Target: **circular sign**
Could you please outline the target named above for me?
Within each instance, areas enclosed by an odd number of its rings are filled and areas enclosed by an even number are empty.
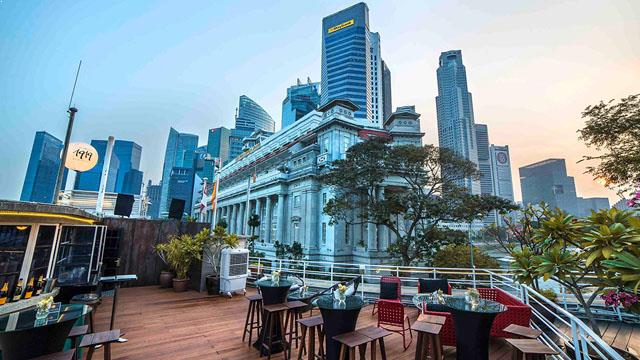
[[[497,155],[497,159],[498,163],[502,164],[506,164],[508,160],[507,154],[503,152],[498,152]]]
[[[87,171],[93,168],[97,164],[99,156],[95,148],[88,144],[84,143],[71,143],[69,146],[65,162],[65,167],[69,169],[81,172]]]

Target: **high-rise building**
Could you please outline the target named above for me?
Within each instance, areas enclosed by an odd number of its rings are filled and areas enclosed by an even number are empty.
[[[488,127],[484,124],[475,124],[475,130],[477,147],[478,161],[478,167],[481,173],[480,186],[481,184],[481,194],[485,195],[494,195],[494,187],[493,183],[489,144]]]
[[[476,142],[474,118],[473,112],[472,95],[468,90],[466,72],[462,59],[461,50],[453,50],[441,53],[439,60],[439,66],[437,70],[438,94],[436,98],[438,130],[439,146],[450,150],[473,163],[478,164],[478,154]],[[472,194],[481,194],[480,182],[468,177],[458,185],[466,187]]]
[[[557,207],[571,214],[577,214],[578,212],[576,189],[573,177],[567,176],[566,164],[564,159],[548,159],[525,166],[519,168],[520,179],[522,191],[523,204],[537,204],[542,201],[546,203],[552,208]]]
[[[211,158],[205,161],[204,165],[203,178],[207,178],[209,181],[213,181],[215,174],[215,158],[222,164],[226,163],[229,159],[229,152],[230,130],[224,127],[217,127],[209,130],[207,145],[207,153]]]
[[[600,210],[606,210],[610,209],[610,203],[608,198],[604,197],[594,197],[588,198],[578,197],[577,199],[578,201],[579,213],[575,215],[585,217],[590,215],[592,210],[596,212]]]
[[[492,174],[493,195],[509,200],[514,201],[513,185],[511,172],[509,146],[508,145],[502,146],[492,144],[489,149]]]
[[[235,120],[235,128],[240,129],[248,129],[252,131],[260,129],[270,132],[275,132],[275,122],[269,114],[257,103],[245,95],[239,97],[239,105]]]
[[[171,200],[170,185],[172,174],[174,168],[194,168],[194,161],[195,151],[198,146],[198,136],[192,134],[180,133],[171,127],[168,138],[163,167],[161,186],[160,217],[164,217],[168,212]],[[190,175],[193,177],[193,171]],[[191,184],[193,186],[193,178]],[[186,203],[187,207],[190,203]],[[189,194],[192,194],[190,189]]]
[[[240,128],[235,128],[230,130],[229,141],[229,156],[228,161],[232,160],[239,156],[243,151],[244,146],[243,141],[245,138],[250,136],[253,132],[253,130],[244,129]]]
[[[348,99],[359,107],[355,112],[355,119],[365,126],[383,128],[383,82],[382,76],[383,68],[380,53],[380,39],[379,34],[370,32],[368,10],[367,4],[361,2],[324,18],[322,24],[322,56],[321,79],[321,104],[326,104],[335,99]]]
[[[54,194],[60,162],[60,156],[63,146],[63,142],[45,131],[37,131],[35,136],[21,194],[20,200],[47,203],[52,203],[54,199]],[[67,170],[65,169],[62,182],[63,190],[66,183],[67,174]]]
[[[207,145],[203,145],[198,147],[194,152],[194,170],[196,175],[202,179],[204,178],[205,167],[207,155]]]
[[[382,61],[382,82],[383,112],[383,116],[384,122],[390,116],[393,111],[392,104],[391,78],[391,73],[385,61]]]
[[[114,144],[107,183],[106,192],[122,193],[139,195],[141,191],[143,173],[139,169],[142,147],[134,142],[123,140],[116,140]],[[97,165],[89,171],[78,173],[75,178],[74,189],[79,190],[98,191],[102,174],[104,161],[106,154],[107,140],[91,140],[91,145],[97,150],[99,159]]]
[[[155,184],[157,185],[152,184],[151,180],[149,180],[146,190],[146,194],[148,202],[147,216],[151,218],[159,218],[160,216],[161,189],[161,184]]]
[[[310,78],[307,78],[307,83],[303,84],[298,78],[296,85],[292,86],[287,89],[287,95],[282,104],[282,128],[286,127],[298,120],[310,112],[318,108],[320,104],[320,97],[319,88],[320,84],[311,82]]]
[[[169,199],[179,199],[185,201],[184,212],[190,214],[191,212],[194,188],[194,178],[195,176],[193,167],[173,167],[170,174],[168,191]]]

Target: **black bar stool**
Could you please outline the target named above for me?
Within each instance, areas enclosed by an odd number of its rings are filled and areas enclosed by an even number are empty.
[[[78,347],[78,339],[79,337],[87,334],[88,332],[88,325],[83,325],[79,326],[74,326],[71,330],[68,336],[68,337],[71,341],[71,347],[76,350],[76,352],[73,358],[78,360],[79,356],[79,355],[77,351]]]
[[[247,333],[249,334],[249,345],[251,345],[253,330],[257,328],[257,333],[259,337],[261,327],[262,305],[262,295],[258,294],[245,296],[249,301],[249,305],[246,317],[244,328],[242,341],[244,342],[246,337]]]
[[[323,320],[321,316],[316,316],[314,317],[308,317],[297,321],[301,328],[301,345],[298,354],[298,360],[302,360],[304,353],[308,353],[307,360],[325,359],[324,342]],[[316,354],[315,345],[316,332],[318,334],[319,346],[318,352]],[[309,333],[308,345],[305,343],[307,332]]]
[[[293,340],[295,340],[296,348],[299,346],[299,329],[298,320],[302,318],[302,311],[309,306],[305,303],[300,301],[290,301],[283,304],[288,308],[286,315],[285,326],[286,326],[285,335],[286,337],[288,334],[288,342],[293,348]]]
[[[266,314],[263,324],[264,328],[262,332],[263,338],[261,342],[262,349],[266,350],[268,353],[267,359],[271,359],[272,350],[275,345],[281,345],[283,349],[285,359],[290,359],[290,355],[291,349],[286,340],[284,318],[285,312],[289,309],[283,304],[274,304],[272,305],[265,305],[263,308]],[[281,334],[280,338],[275,341],[274,340],[277,322],[279,325]]]

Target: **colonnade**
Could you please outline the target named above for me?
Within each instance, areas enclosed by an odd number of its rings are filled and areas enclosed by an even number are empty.
[[[240,197],[234,202],[229,203],[225,202],[219,207],[217,216],[218,220],[223,218],[226,219],[228,232],[232,234],[247,235],[251,235],[251,229],[247,223],[250,215],[255,213],[259,215],[260,219],[260,226],[254,235],[259,235],[260,230],[265,229],[265,235],[262,239],[268,243],[272,243],[278,240],[277,237],[282,237],[285,225],[285,194],[271,194],[250,199],[248,203],[248,210],[246,198],[242,201]],[[275,225],[275,232],[272,226]],[[282,243],[284,241],[279,239]]]

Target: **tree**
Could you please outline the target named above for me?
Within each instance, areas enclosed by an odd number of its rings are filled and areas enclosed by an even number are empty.
[[[255,214],[251,214],[249,218],[247,223],[251,230],[251,236],[252,238],[255,234],[255,229],[259,227],[260,225],[261,224],[259,215]]]
[[[635,94],[622,99],[616,103],[612,100],[587,107],[582,113],[582,117],[586,119],[584,128],[578,130],[579,137],[589,146],[603,153],[597,156],[584,156],[581,161],[598,160],[599,164],[587,166],[587,172],[598,179],[603,179],[608,187],[616,189],[621,193],[628,193],[640,185],[640,94]]]
[[[220,262],[222,250],[226,248],[236,248],[239,244],[239,240],[236,234],[228,234],[223,226],[216,226],[212,232],[205,228],[195,236],[201,240],[203,251],[203,260],[210,265],[213,271],[213,275],[219,276],[220,272]]]
[[[390,146],[386,140],[375,138],[352,146],[347,152],[345,159],[337,160],[331,164],[331,170],[321,178],[325,184],[333,186],[336,196],[328,201],[323,211],[331,217],[331,223],[366,224],[385,226],[395,235],[395,242],[388,247],[388,252],[406,266],[427,260],[432,256],[434,244],[440,247],[437,241],[448,238],[439,232],[443,231],[439,225],[445,221],[468,222],[483,216],[494,209],[502,212],[517,208],[507,200],[492,196],[471,195],[459,185],[465,178],[479,178],[480,174],[474,163],[460,157],[450,151],[430,145],[421,146],[405,145]],[[385,186],[385,190],[381,192],[381,186]]]
[[[448,245],[438,251],[433,260],[433,264],[435,267],[448,268],[471,268],[470,253],[471,250],[469,245]],[[493,258],[477,247],[474,247],[474,263],[476,267],[483,268],[494,269],[499,268],[499,263]]]

